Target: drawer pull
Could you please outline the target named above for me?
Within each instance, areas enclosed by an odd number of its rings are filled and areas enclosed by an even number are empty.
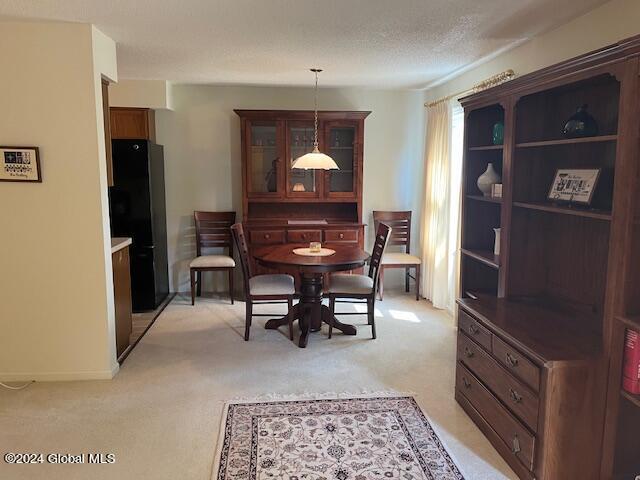
[[[479,333],[479,328],[472,324],[470,324],[468,328],[468,330],[471,335],[475,335],[475,334]]]
[[[270,239],[270,234],[264,234],[264,238],[266,239]]]
[[[467,347],[465,347],[464,352],[465,356],[468,358],[472,358],[474,356],[474,352],[470,349]]]
[[[306,234],[302,234],[301,237],[304,241],[305,240],[307,239],[307,235]]]
[[[340,233],[339,236],[340,239],[344,239],[344,233]]]
[[[508,366],[512,367],[516,367],[518,364],[518,359],[513,356],[509,353],[507,352],[505,357],[505,361]]]
[[[521,450],[520,443],[517,435],[515,435],[512,441],[512,451],[514,454],[518,454]]]
[[[522,401],[522,395],[521,395],[517,392],[514,390],[510,388],[509,391],[510,396],[514,403],[521,403]]]
[[[463,383],[465,388],[467,388],[467,389],[471,387],[471,383],[469,381],[466,377],[462,377]]]

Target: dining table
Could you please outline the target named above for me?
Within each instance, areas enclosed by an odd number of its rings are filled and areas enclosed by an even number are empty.
[[[333,328],[339,330],[346,335],[356,335],[356,328],[352,325],[343,323],[334,317],[329,308],[322,304],[324,276],[329,273],[355,270],[365,265],[370,255],[357,245],[347,245],[339,244],[324,246],[335,251],[331,254],[323,256],[311,256],[296,254],[294,250],[310,246],[299,244],[278,244],[255,249],[253,256],[256,262],[261,266],[280,271],[295,272],[299,277],[300,281],[299,302],[293,305],[288,313],[298,323],[301,333],[298,344],[300,348],[306,348],[310,332],[320,331],[323,322],[328,324],[333,316]],[[288,316],[267,320],[265,329],[276,329],[288,323]]]

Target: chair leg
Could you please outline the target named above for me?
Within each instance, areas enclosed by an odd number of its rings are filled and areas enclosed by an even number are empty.
[[[379,300],[381,301],[383,300],[384,280],[384,267],[381,266],[380,268],[379,281],[378,286]]]
[[[420,301],[420,292],[421,272],[421,266],[417,265],[415,270],[416,294],[416,301]]]
[[[331,296],[329,298],[329,308],[330,312],[329,323],[328,340],[332,338],[332,333],[334,324],[335,312],[335,297]]]
[[[375,293],[373,298],[367,300],[367,308],[368,322],[372,329],[372,338],[375,339],[377,338],[375,322]]]
[[[405,292],[407,292],[407,294],[410,290],[410,268],[406,268],[405,271]]]
[[[197,271],[197,287],[196,294],[199,298],[201,296],[202,292],[202,286],[201,288],[202,282],[202,273],[201,271]]]
[[[196,283],[195,276],[195,271],[192,269],[190,269],[190,289],[191,293],[192,307],[195,303],[195,286],[196,288],[195,281]]]
[[[293,321],[293,316],[292,312],[293,304],[293,299],[294,298],[290,297],[287,299],[288,311],[287,315],[288,319],[289,337],[292,342],[294,340]]]
[[[234,303],[234,270],[229,268],[228,273],[229,285],[230,299],[232,306]]]
[[[247,341],[249,340],[250,329],[251,325],[252,315],[252,303],[250,299],[246,299],[246,310],[245,327],[245,331],[244,340]]]

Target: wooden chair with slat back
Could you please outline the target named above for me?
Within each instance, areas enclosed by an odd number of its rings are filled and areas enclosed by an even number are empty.
[[[202,289],[202,272],[227,271],[231,304],[235,303],[233,293],[234,287],[233,280],[235,265],[233,257],[233,244],[230,227],[235,223],[236,212],[215,212],[195,211],[194,216],[196,236],[196,249],[197,257],[190,262],[190,277],[192,305],[194,305],[196,295],[201,297]],[[203,254],[203,250],[214,249],[228,250],[228,254]]]
[[[253,305],[280,303],[286,302],[288,306],[288,318],[289,338],[293,341],[293,316],[289,313],[292,309],[295,292],[295,281],[291,275],[283,274],[272,274],[254,275],[252,263],[242,224],[238,223],[232,226],[231,230],[239,255],[243,274],[246,303],[245,330],[244,339],[248,341],[253,316],[274,316],[273,314],[259,313],[253,313]]]
[[[389,247],[397,246],[404,247],[404,252],[386,252],[382,259],[382,264],[379,285],[379,292],[380,300],[383,300],[384,282],[384,271],[387,269],[400,268],[405,269],[405,291],[410,292],[410,279],[415,279],[415,284],[416,300],[420,300],[421,258],[410,254],[411,234],[411,223],[412,211],[373,211],[374,226],[377,230],[378,223],[383,222],[388,225],[393,229],[389,243]],[[415,270],[415,277],[410,274],[411,268]]]
[[[373,340],[377,337],[375,323],[375,307],[376,293],[382,269],[382,259],[387,245],[392,234],[392,228],[383,223],[379,223],[376,228],[376,235],[369,265],[368,275],[346,274],[331,274],[330,279],[330,284],[326,295],[329,299],[329,308],[331,313],[329,321],[329,339],[332,335],[336,303],[366,303],[368,322],[372,329]],[[361,312],[346,312],[338,315],[357,315]],[[365,302],[353,302],[359,299],[365,300]]]

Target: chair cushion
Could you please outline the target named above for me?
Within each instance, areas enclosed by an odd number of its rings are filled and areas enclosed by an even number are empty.
[[[407,265],[421,265],[421,260],[417,257],[409,254],[403,253],[396,253],[392,252],[383,254],[382,261],[382,265],[396,264]]]
[[[266,274],[255,276],[249,279],[250,293],[252,295],[293,295],[295,292],[295,284],[294,279],[291,275],[281,274]]]
[[[373,292],[373,279],[368,276],[364,275],[338,274],[334,274],[330,276],[330,286],[328,290],[329,293],[342,294],[369,294]]]
[[[211,267],[222,268],[232,268],[236,265],[234,260],[232,257],[225,255],[205,255],[197,257],[190,262],[190,268],[207,268]]]

